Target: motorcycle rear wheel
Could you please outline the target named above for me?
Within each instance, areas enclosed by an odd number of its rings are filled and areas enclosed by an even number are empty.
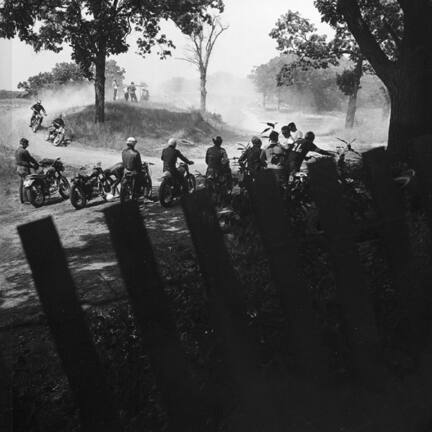
[[[159,189],[159,200],[162,207],[167,208],[171,207],[173,205],[175,198],[174,186],[171,181],[165,179],[162,182]]]
[[[120,201],[122,204],[129,201],[133,199],[133,185],[128,180],[127,182],[123,182],[121,187],[120,194]]]
[[[87,203],[87,199],[86,195],[79,185],[73,185],[70,191],[70,199],[71,203],[75,209],[79,210],[85,208],[85,207]]]
[[[28,193],[28,197],[30,202],[35,208],[39,208],[43,206],[45,202],[45,196],[43,191],[43,187],[40,183],[36,183],[31,186],[25,191]]]

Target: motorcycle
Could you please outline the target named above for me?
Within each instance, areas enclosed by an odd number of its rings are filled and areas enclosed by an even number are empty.
[[[136,191],[136,178],[137,176],[130,172],[126,171],[123,178],[121,183],[120,198],[120,202],[123,203],[134,199],[138,199],[141,195],[146,199],[151,199],[152,195],[152,181],[151,177],[150,166],[155,164],[148,162],[143,162],[142,167],[141,175],[142,183],[140,186],[138,191]]]
[[[70,140],[66,138],[66,132],[65,127],[61,126],[57,126],[51,125],[48,129],[49,134],[46,140],[51,143],[55,146],[59,146],[63,145],[66,146],[69,142]]]
[[[171,207],[176,199],[181,197],[183,193],[193,193],[196,189],[196,179],[194,175],[190,173],[188,164],[184,163],[180,163],[178,170],[185,180],[187,187],[187,191],[183,191],[181,185],[176,181],[171,172],[168,171],[163,174],[162,181],[159,190],[159,200],[162,206],[166,208]]]
[[[34,117],[32,119],[31,124],[31,128],[34,133],[36,133],[41,126],[43,119],[43,115],[40,113],[35,113]]]
[[[229,167],[226,171],[219,173],[213,171],[215,170],[208,170],[205,180],[205,187],[209,192],[213,200],[216,205],[223,205],[224,203],[231,194],[233,189],[233,181],[231,171]]]
[[[75,209],[79,210],[85,207],[90,200],[99,196],[105,201],[109,199],[111,192],[111,183],[100,166],[95,166],[90,174],[79,173],[72,181],[72,185],[70,195],[70,199],[71,203]]]
[[[68,199],[70,194],[70,185],[66,177],[62,174],[64,171],[64,166],[59,157],[56,159],[44,159],[39,162],[39,166],[46,170],[44,171],[32,174],[25,177],[23,184],[23,196],[25,201],[31,203],[36,208],[42,207],[47,199],[58,192],[63,200]]]

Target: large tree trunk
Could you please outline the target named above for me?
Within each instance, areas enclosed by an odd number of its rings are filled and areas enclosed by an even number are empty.
[[[99,51],[96,57],[95,64],[95,123],[103,123],[105,119],[105,74],[106,56],[106,52],[105,47],[100,47]]]
[[[207,81],[207,75],[206,71],[201,71],[200,78],[200,94],[201,98],[200,103],[200,110],[202,114],[206,113],[207,109],[207,103],[206,105],[207,99],[207,91],[206,87]]]
[[[432,134],[432,72],[424,67],[426,62],[424,58],[414,62],[413,55],[409,58],[405,59],[401,66],[392,74],[392,78],[388,86],[391,100],[391,111],[388,144],[388,151],[394,159],[405,160],[410,156],[410,145],[415,137]]]

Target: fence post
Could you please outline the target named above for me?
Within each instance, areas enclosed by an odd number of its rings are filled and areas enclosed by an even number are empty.
[[[389,161],[384,148],[379,148],[368,151],[363,156],[368,175],[369,184],[377,211],[381,221],[382,230],[381,231],[391,273],[393,283],[401,298],[401,305],[408,313],[408,318],[412,324],[417,325],[421,303],[421,289],[422,281],[418,280],[421,272],[417,275],[413,274],[412,266],[413,262],[411,249],[409,229],[402,192],[393,180]],[[410,340],[410,345],[418,344],[418,329],[411,329]]]
[[[243,423],[237,430],[265,430],[272,431],[281,430],[280,417],[276,410],[273,392],[263,380],[258,365],[257,354],[247,327],[245,306],[240,291],[240,285],[232,265],[217,218],[216,212],[207,191],[203,190],[184,197],[182,202],[187,222],[198,257],[200,267],[209,295],[209,305],[212,322],[214,326],[229,368],[229,372],[232,378],[236,382],[245,413]]]
[[[383,366],[379,360],[379,339],[372,306],[368,301],[368,294],[367,285],[362,270],[360,260],[354,239],[355,232],[352,220],[344,205],[342,195],[342,189],[338,181],[335,161],[326,158],[309,165],[312,195],[318,207],[320,221],[328,238],[328,244],[332,259],[336,282],[337,297],[343,309],[351,345],[353,348],[355,369],[366,379],[368,384],[379,385],[383,378],[384,372]]]
[[[139,325],[157,382],[163,396],[163,400],[167,409],[171,430],[188,432],[209,430],[210,426],[205,424],[209,415],[204,396],[199,394],[198,386],[192,377],[187,360],[177,336],[175,325],[171,317],[167,298],[164,292],[164,287],[154,255],[151,243],[136,203],[132,201],[124,205],[116,205],[105,210],[105,215],[114,248],[116,252],[123,278],[131,300],[135,316]]]
[[[81,308],[60,240],[51,217],[27,224],[19,226],[18,230],[28,262],[31,268],[36,288],[66,374],[68,378],[80,415],[82,429],[87,432],[99,431],[104,432],[110,431],[115,432],[122,430],[117,411],[100,362]]]
[[[322,374],[327,365],[327,359],[321,340],[317,320],[312,307],[312,303],[307,286],[303,278],[299,273],[298,248],[284,204],[279,186],[273,173],[267,170],[259,172],[249,190],[259,230],[269,259],[272,278],[278,289],[282,306],[289,321],[290,346],[297,361],[297,366],[311,377]]]

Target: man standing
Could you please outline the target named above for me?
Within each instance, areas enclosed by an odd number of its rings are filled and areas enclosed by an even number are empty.
[[[246,165],[250,172],[253,176],[262,168],[266,165],[262,160],[262,142],[260,138],[255,135],[251,140],[252,146],[245,151],[239,158],[239,164],[242,164],[246,162]]]
[[[326,156],[331,156],[336,153],[321,149],[314,144],[315,134],[312,132],[307,132],[304,139],[300,139],[293,145],[292,149],[288,155],[287,160],[288,167],[289,173],[289,181],[291,182],[295,173],[299,172],[303,162],[306,158],[309,152],[314,152]]]
[[[141,186],[143,184],[142,163],[141,155],[135,148],[137,141],[134,137],[129,137],[126,142],[127,148],[123,150],[122,155],[122,160],[124,168],[124,175],[130,175],[133,177],[134,181],[133,195],[135,197]]]
[[[23,188],[23,183],[26,176],[30,174],[30,168],[38,169],[39,166],[36,160],[32,157],[27,149],[29,145],[29,141],[25,138],[21,138],[19,146],[15,153],[15,157],[17,169],[17,172],[20,177],[19,194],[21,203],[24,203]]]
[[[171,173],[175,180],[182,188],[185,192],[187,189],[187,185],[185,177],[179,172],[176,165],[177,163],[177,158],[190,165],[194,163],[186,158],[177,148],[177,139],[171,138],[168,142],[168,146],[163,150],[161,158],[163,162],[163,171]]]
[[[291,123],[286,126],[283,126],[281,130],[282,134],[284,138],[281,143],[282,147],[286,150],[289,151],[291,150],[293,146],[298,140],[303,138],[303,135],[301,131],[297,130],[295,123]]]
[[[276,177],[279,182],[283,182],[284,176],[285,151],[279,142],[279,134],[275,131],[271,131],[269,138],[270,144],[264,151],[262,154],[262,159],[266,164],[267,169],[271,169],[274,173]]]
[[[118,86],[117,82],[114,78],[112,85],[113,89],[113,101],[116,101],[117,100]]]
[[[129,98],[131,102],[137,102],[136,90],[136,86],[135,85],[132,81],[128,88]]]

